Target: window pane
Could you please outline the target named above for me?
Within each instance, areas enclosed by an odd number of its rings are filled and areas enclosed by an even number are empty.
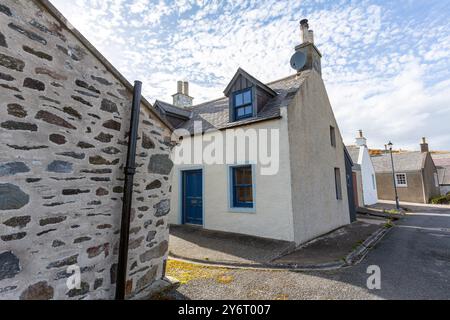
[[[249,107],[245,107],[245,115],[251,115],[253,114],[253,110],[252,106],[247,106]]]
[[[244,116],[245,114],[245,108],[238,108],[237,111],[237,116],[240,117]]]
[[[341,179],[340,170],[339,168],[335,168],[335,179],[336,193],[336,197],[338,200],[342,200],[342,190]]]
[[[239,106],[243,105],[243,95],[241,94],[237,94],[235,97],[235,107],[239,107]]]
[[[243,100],[245,105],[246,104],[250,104],[252,101],[251,90],[249,90],[243,93],[244,97]]]
[[[237,187],[237,193],[236,191],[237,201],[239,203],[251,203],[253,202],[253,198],[252,187]]]
[[[242,207],[249,208],[253,207],[253,189],[252,170],[252,166],[245,166],[241,167],[236,167],[232,169],[233,177],[233,205],[236,207]]]
[[[251,167],[242,167],[238,168],[235,168],[235,178],[236,184],[237,186],[242,185],[251,185],[252,183],[252,172]]]

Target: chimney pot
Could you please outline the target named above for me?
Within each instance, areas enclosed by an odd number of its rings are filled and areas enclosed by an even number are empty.
[[[183,92],[183,81],[178,81],[177,84],[177,93],[182,94]]]
[[[306,19],[304,19],[300,21],[300,27],[302,35],[302,42],[305,43],[306,43],[310,42],[310,37],[308,20]]]

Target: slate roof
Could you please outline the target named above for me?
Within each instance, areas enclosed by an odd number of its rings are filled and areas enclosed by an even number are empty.
[[[360,147],[352,145],[353,146],[348,146],[346,147],[351,157],[353,162],[356,164],[358,164],[359,157],[360,151]]]
[[[171,104],[158,100],[156,100],[155,105],[155,107],[159,107],[158,106],[162,108],[164,112],[170,113],[186,118],[190,118],[191,114],[191,112],[189,109],[185,109],[177,107]]]
[[[395,171],[401,173],[402,172],[420,171],[424,166],[425,161],[427,153],[415,152],[406,152],[402,153],[393,153],[394,161]],[[376,173],[380,173],[391,172],[392,168],[390,154],[382,154],[384,155],[374,156],[371,157]]]
[[[432,157],[438,170],[439,180],[439,184],[442,185],[450,185],[450,153],[446,153],[444,154],[432,154]]]
[[[277,93],[275,97],[269,100],[256,117],[230,123],[229,120],[229,99],[225,97],[197,105],[187,109],[191,113],[189,120],[179,127],[188,130],[192,135],[194,132],[194,123],[197,121],[201,122],[203,131],[210,130],[221,130],[229,128],[241,126],[267,120],[280,118],[281,115],[280,110],[281,107],[287,107],[293,99],[303,83],[312,71],[304,71],[304,72],[281,79],[267,84],[267,86]],[[168,103],[163,107],[176,108]]]

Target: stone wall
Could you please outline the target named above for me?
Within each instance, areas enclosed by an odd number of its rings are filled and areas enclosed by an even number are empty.
[[[130,111],[132,96],[129,83],[74,30],[67,28],[63,18],[45,1],[19,0],[0,0],[0,299],[112,299],[114,295],[124,176],[123,169],[126,158]],[[162,278],[168,243],[167,215],[170,204],[170,187],[169,178],[173,164],[169,161],[170,145],[170,131],[147,104],[142,104],[137,162],[130,242],[128,296],[150,293],[157,280]],[[69,290],[66,283],[71,274],[68,266],[79,266],[81,273],[81,288]]]

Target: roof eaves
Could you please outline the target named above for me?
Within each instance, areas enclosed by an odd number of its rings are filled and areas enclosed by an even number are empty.
[[[237,71],[228,85],[224,91],[225,96],[228,96],[232,87],[232,86],[236,80],[240,75],[247,78],[256,85],[274,97],[278,94],[268,86],[257,79],[241,68],[239,67]]]

